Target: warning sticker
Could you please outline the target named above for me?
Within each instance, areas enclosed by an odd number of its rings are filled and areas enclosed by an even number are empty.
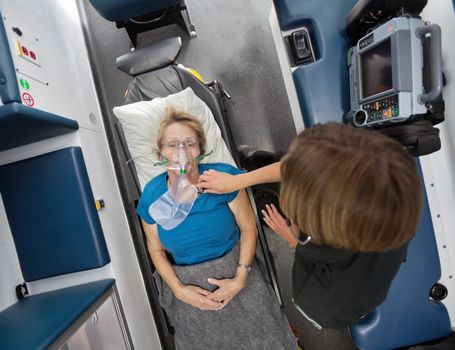
[[[25,105],[30,106],[30,107],[34,106],[35,102],[33,98],[29,93],[25,92],[22,95],[22,99]]]
[[[41,66],[40,59],[38,53],[38,51],[34,44],[24,42],[17,39],[16,40],[17,48],[17,52],[20,57],[40,67]]]

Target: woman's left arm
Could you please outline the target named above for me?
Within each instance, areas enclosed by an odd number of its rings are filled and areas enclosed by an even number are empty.
[[[239,267],[237,267],[235,276],[231,279],[222,279],[220,280],[209,278],[208,282],[218,286],[219,288],[207,297],[215,301],[222,301],[224,306],[245,286],[248,273],[248,269],[244,267],[252,264],[256,246],[257,236],[255,217],[245,190],[240,190],[236,198],[232,201],[229,204],[240,230],[240,246]]]

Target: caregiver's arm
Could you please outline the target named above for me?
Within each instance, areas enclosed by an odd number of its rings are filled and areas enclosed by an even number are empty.
[[[228,193],[258,184],[278,182],[281,180],[280,168],[281,162],[277,162],[247,173],[233,175],[213,170],[207,170],[200,176],[196,187],[204,188],[206,193]]]
[[[255,218],[247,195],[245,191],[241,190],[234,200],[229,203],[229,205],[234,215],[240,231],[240,245],[239,264],[246,265],[251,265],[253,259],[256,246],[257,234]],[[210,283],[220,287],[208,297],[216,301],[223,301],[224,306],[245,286],[249,270],[243,267],[237,267],[235,275],[232,279],[226,279],[218,280],[211,278],[207,281]]]
[[[150,225],[143,221],[142,222],[146,234],[148,250],[154,265],[160,276],[168,285],[178,299],[200,309],[207,310],[218,310],[222,305],[221,303],[207,298],[210,292],[196,286],[182,284],[175,272],[166,256],[165,251],[159,239],[156,224]]]

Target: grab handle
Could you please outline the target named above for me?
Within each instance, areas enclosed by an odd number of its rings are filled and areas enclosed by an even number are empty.
[[[441,30],[439,26],[435,24],[430,24],[423,26],[416,29],[416,34],[419,38],[423,39],[426,34],[430,34],[431,49],[430,56],[431,57],[430,62],[431,88],[429,92],[422,94],[418,95],[418,102],[422,104],[433,101],[441,94],[442,90],[442,69],[441,36]]]
[[[4,27],[2,18],[0,12],[0,99],[3,104],[6,104],[12,102],[17,102],[21,103],[21,100],[18,86],[13,62],[10,52],[8,40]]]

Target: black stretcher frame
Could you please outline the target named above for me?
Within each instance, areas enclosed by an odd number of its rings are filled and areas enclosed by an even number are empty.
[[[194,93],[206,103],[212,112],[217,123],[220,128],[222,136],[237,166],[241,167],[240,161],[236,148],[225,106],[225,102],[231,98],[224,90],[220,82],[214,81],[203,83],[199,81],[196,77],[183,68],[181,68],[175,64],[166,67],[174,69],[179,77],[180,83],[184,90],[186,83],[191,80]],[[127,214],[135,217],[136,221],[131,230],[138,257],[143,273],[145,282],[149,296],[150,303],[153,311],[163,348],[168,349],[174,349],[173,343],[170,339],[173,333],[173,328],[169,323],[166,314],[159,304],[158,299],[158,292],[153,278],[154,266],[148,254],[145,236],[140,220],[135,211],[137,200],[129,203],[127,210]],[[280,306],[284,311],[284,306],[277,280],[275,267],[262,224],[261,223],[258,214],[259,209],[254,199],[253,192],[249,187],[246,190],[255,215],[256,225],[258,232],[258,239],[262,251],[270,282],[271,283]],[[120,143],[123,152],[127,160],[126,164],[131,174],[138,192],[142,192],[135,166],[127,145],[120,122],[117,119],[114,124]],[[214,99],[207,101],[206,94],[211,95]],[[168,327],[163,327],[164,323]],[[128,101],[128,92],[126,98]]]

